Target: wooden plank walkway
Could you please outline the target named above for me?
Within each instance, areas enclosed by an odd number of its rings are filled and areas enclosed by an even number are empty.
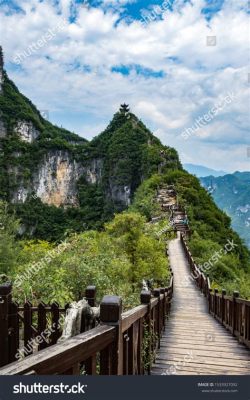
[[[155,362],[152,368],[152,375],[170,375],[174,374],[181,375],[246,375],[250,374],[250,351],[243,345],[238,343],[237,339],[232,336],[225,328],[208,313],[207,301],[192,281],[187,277],[191,275],[180,241],[180,237],[169,242],[169,253],[170,261],[174,274],[174,295],[170,317],[166,324],[166,328],[161,341],[161,348],[158,350]]]

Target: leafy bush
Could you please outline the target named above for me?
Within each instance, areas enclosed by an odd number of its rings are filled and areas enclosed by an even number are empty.
[[[138,303],[142,279],[155,279],[155,284],[168,285],[168,266],[165,254],[165,243],[158,239],[153,229],[145,223],[144,217],[137,213],[126,212],[115,216],[114,220],[106,225],[104,232],[90,231],[78,235],[74,234],[69,239],[63,251],[59,251],[59,248],[45,241],[36,242],[32,241],[22,243],[23,248],[19,256],[18,265],[11,274],[18,284],[23,276],[22,285],[14,284],[14,293],[17,300],[22,301],[28,300],[49,302],[56,301],[62,304],[69,301],[80,299],[84,294],[86,286],[95,284],[97,288],[98,302],[106,294],[114,294],[122,296],[125,307],[130,307]],[[31,265],[35,266],[34,271],[29,274]]]
[[[0,275],[4,275],[9,276],[13,270],[16,264],[19,251],[19,245],[16,241],[16,234],[19,227],[19,221],[15,219],[15,216],[9,214],[8,205],[0,200]]]

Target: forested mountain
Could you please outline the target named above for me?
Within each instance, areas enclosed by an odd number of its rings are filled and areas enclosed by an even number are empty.
[[[105,131],[89,142],[75,134],[53,125],[44,119],[34,105],[20,93],[3,69],[3,62],[1,62],[0,75],[0,197],[12,204],[22,221],[21,233],[26,236],[57,240],[61,238],[65,231],[81,231],[85,228],[99,227],[117,211],[125,209],[131,202],[135,191],[142,181],[153,173],[171,168],[182,168],[176,151],[170,147],[164,146],[158,140],[135,115],[131,113],[126,105],[122,106],[114,116]]]
[[[202,184],[211,194],[217,205],[231,217],[233,227],[245,241],[250,249],[250,172],[236,172],[233,174],[228,174],[222,177],[206,176],[208,177],[199,178]]]

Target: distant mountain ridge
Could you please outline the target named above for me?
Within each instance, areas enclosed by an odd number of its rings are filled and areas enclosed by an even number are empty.
[[[201,165],[197,165],[188,163],[184,164],[183,165],[184,169],[185,169],[190,173],[198,177],[204,177],[212,175],[212,176],[217,177],[226,175],[228,173],[224,171],[218,171]]]
[[[209,176],[199,178],[202,185],[213,197],[217,205],[231,217],[232,221],[232,226],[245,241],[248,247],[250,248],[250,172],[237,172],[220,177]]]

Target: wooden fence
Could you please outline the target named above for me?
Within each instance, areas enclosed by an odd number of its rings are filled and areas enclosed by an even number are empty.
[[[34,307],[30,302],[26,302],[22,307],[17,303],[12,301],[12,287],[10,283],[0,285],[0,367],[17,360],[19,355],[26,356],[35,352],[51,346],[55,344],[61,335],[64,318],[68,305],[62,308],[56,303],[49,305],[41,303]],[[90,286],[86,289],[85,296],[90,306],[95,306],[95,287]],[[84,332],[86,328],[83,320],[81,331]]]
[[[141,291],[141,305],[122,313],[122,299],[117,296],[104,296],[100,306],[100,325],[86,332],[71,338],[62,343],[55,344],[48,348],[27,357],[21,361],[12,363],[0,369],[0,375],[52,374],[125,375],[133,375],[150,374],[150,367],[155,350],[160,347],[160,338],[166,322],[166,316],[169,314],[173,292],[173,275],[172,273],[170,284],[167,288],[154,289],[153,294],[149,291]]]
[[[208,301],[209,312],[229,331],[240,340],[239,341],[243,343],[250,349],[250,301],[239,298],[239,292],[235,291],[232,296],[228,296],[225,289],[220,294],[217,289],[212,290],[210,284],[209,276],[206,276],[197,265],[194,260],[183,235],[181,233],[181,242],[186,256],[189,263],[193,279],[195,280],[197,285],[201,291],[206,297]]]

